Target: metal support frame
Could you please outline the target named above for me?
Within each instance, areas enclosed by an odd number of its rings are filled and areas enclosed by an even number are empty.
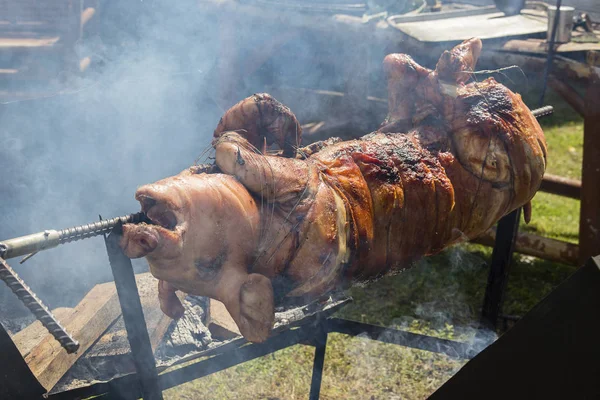
[[[339,333],[354,336],[366,334],[369,339],[442,354],[457,358],[471,359],[473,355],[470,351],[471,345],[464,343],[443,339],[337,318],[319,319],[317,315],[312,321],[302,326],[285,331],[259,344],[248,344],[240,347],[159,375],[156,380],[159,390],[165,390],[263,356],[297,344],[307,344],[315,346],[315,354],[310,393],[310,400],[319,398],[328,333]],[[86,398],[94,396],[99,399],[120,397],[119,398],[136,399],[143,396],[140,385],[136,385],[138,372],[113,379],[109,381],[53,394],[47,397],[51,400],[60,400]]]
[[[259,344],[248,344],[162,374],[158,375],[131,263],[118,245],[122,225],[117,225],[105,241],[130,345],[137,372],[104,382],[48,395],[49,399],[56,400],[94,397],[98,398],[149,399],[162,399],[162,391],[280,350],[301,343],[312,345],[315,350],[309,400],[319,400],[327,343],[328,333],[340,333],[352,336],[363,335],[373,340],[447,355],[454,358],[471,359],[475,354],[471,344],[444,339],[337,318],[321,318],[318,314],[304,325],[283,332]],[[493,264],[485,300],[490,306],[488,315],[498,315],[516,235],[520,213],[520,209],[504,217],[499,223]]]
[[[114,279],[118,297],[122,311],[123,318],[132,355],[136,369],[142,396],[146,400],[163,400],[162,393],[158,385],[158,376],[153,352],[145,321],[131,260],[125,256],[118,243],[122,232],[122,225],[118,224],[105,240],[110,264]],[[130,385],[129,391],[134,390]]]
[[[311,386],[309,396],[310,400],[319,400],[322,379],[328,334],[323,325],[324,324],[319,324],[317,332],[312,342],[315,347],[315,352],[313,362],[313,370],[311,380]]]
[[[600,168],[600,75],[595,74],[589,81],[585,97],[584,135],[583,148],[582,175],[579,234],[579,257],[580,263],[584,263],[588,258],[597,255],[600,251],[600,187],[598,183]]]
[[[508,281],[508,277],[520,221],[521,209],[519,208],[502,218],[498,223],[497,232],[492,257],[491,265],[482,310],[482,324],[491,329],[496,330],[501,311],[504,295]]]
[[[17,347],[4,327],[0,323],[0,349],[2,356],[2,362],[0,362],[0,398],[5,400],[20,399],[40,399],[46,391],[45,389],[36,378],[28,366]]]

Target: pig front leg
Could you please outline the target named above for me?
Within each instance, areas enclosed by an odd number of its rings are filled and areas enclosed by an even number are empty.
[[[177,289],[173,285],[168,282],[163,280],[158,280],[158,295],[161,311],[168,316],[173,319],[178,319],[182,317],[185,311],[183,306],[176,294]]]

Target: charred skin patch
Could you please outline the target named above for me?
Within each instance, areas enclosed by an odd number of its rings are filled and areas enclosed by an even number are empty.
[[[204,281],[211,281],[215,279],[219,274],[227,257],[227,252],[225,247],[214,260],[210,260],[198,259],[194,261],[194,265],[197,271],[198,278]]]
[[[471,91],[469,95],[461,98],[460,101],[464,104],[461,108],[466,114],[466,119],[469,124],[476,125],[484,124],[489,125],[491,120],[496,120],[500,117],[512,121],[514,113],[514,105],[510,96],[506,88],[498,84],[489,84],[492,83],[488,80],[481,84],[473,84],[475,90]]]

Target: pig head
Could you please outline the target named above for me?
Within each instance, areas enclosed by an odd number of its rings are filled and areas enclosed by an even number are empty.
[[[260,214],[255,202],[248,192],[234,177],[222,174],[198,174],[191,170],[185,170],[179,174],[139,188],[135,196],[152,224],[124,224],[120,245],[126,255],[131,258],[146,257],[152,274],[159,280],[159,297],[162,311],[173,318],[179,318],[183,313],[183,307],[175,294],[176,290],[217,299],[224,304],[235,321],[244,337],[253,342],[265,341],[272,328],[274,316],[273,291],[270,279],[260,274],[249,272],[260,235]]]

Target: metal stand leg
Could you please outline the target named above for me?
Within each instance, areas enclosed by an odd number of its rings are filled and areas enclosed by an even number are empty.
[[[521,209],[519,208],[502,218],[498,224],[490,271],[486,289],[482,313],[482,323],[486,326],[492,329],[496,329],[506,286],[508,281],[508,275],[515,243],[518,231]]]
[[[598,185],[598,174],[600,170],[600,112],[599,108],[600,100],[600,77],[597,73],[590,81],[586,92],[585,101],[584,135],[583,144],[582,181],[579,238],[579,262],[582,266],[589,258],[598,254],[600,250],[600,185]]]
[[[2,325],[0,323],[0,352],[2,355],[2,362],[0,364],[0,398],[5,399],[43,399],[46,392],[45,388],[40,384],[30,369],[13,341]]]
[[[162,392],[160,389],[154,356],[145,321],[142,307],[131,262],[129,258],[124,255],[118,244],[121,233],[121,225],[117,225],[105,240],[110,263],[121,308],[124,322],[141,389],[143,400],[163,400]],[[139,393],[139,391],[132,388],[132,392]]]
[[[318,400],[320,396],[320,391],[322,380],[322,375],[323,371],[327,340],[327,333],[323,326],[319,325],[319,332],[317,336],[314,340],[315,346],[315,352],[313,364],[313,370],[311,382],[311,387],[309,397],[310,400]]]

